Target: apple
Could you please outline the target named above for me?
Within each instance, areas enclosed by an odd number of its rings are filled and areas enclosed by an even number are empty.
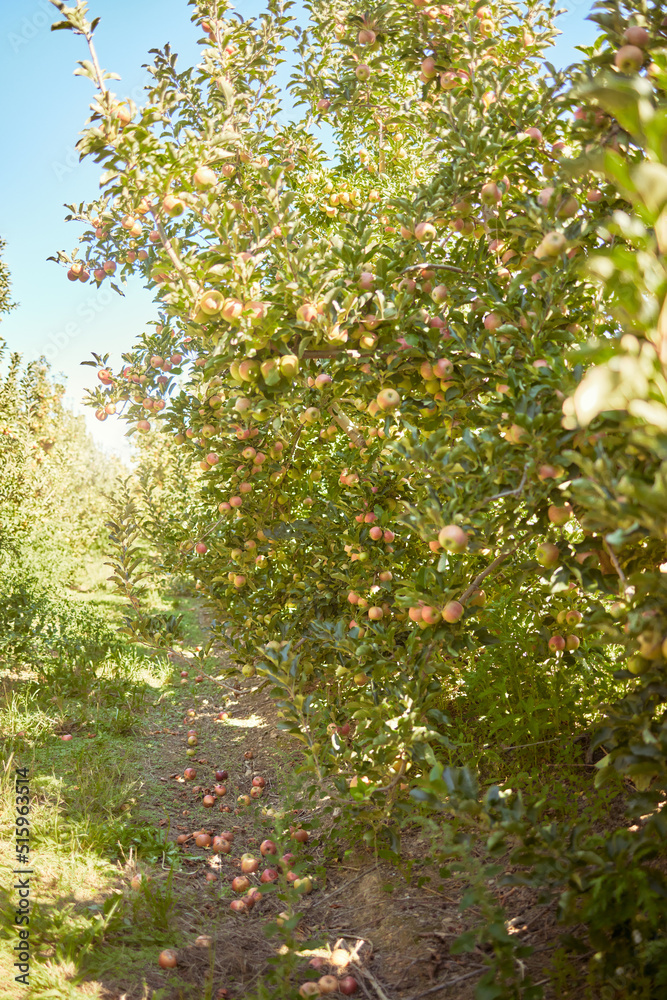
[[[308,842],[309,838],[309,834],[305,829],[299,828],[293,832],[293,839],[299,843],[304,844]]]
[[[244,853],[241,857],[241,870],[247,874],[256,872],[259,867],[259,862],[251,853]]]
[[[277,854],[277,845],[271,840],[266,839],[260,845],[260,852],[263,857],[265,857],[268,855],[273,855]]]
[[[213,838],[212,847],[213,852],[217,854],[227,854],[231,852],[232,848],[231,842],[222,836],[217,836]]]
[[[299,988],[299,996],[302,998],[306,998],[320,996],[320,990],[318,984],[312,981],[310,982],[304,982]]]
[[[553,196],[555,189],[551,186],[546,186],[543,190],[539,192],[536,199],[538,204],[543,208],[547,208]]]
[[[566,641],[564,637],[560,635],[553,635],[549,640],[548,645],[549,649],[553,652],[558,652],[562,651],[565,647]]]
[[[571,634],[566,637],[565,642],[565,648],[569,651],[573,651],[579,648],[580,642],[580,638],[575,635]]]
[[[565,621],[571,625],[575,625],[581,622],[584,616],[578,610],[572,609],[565,614]]]
[[[237,798],[238,804],[242,806],[249,806],[252,800],[249,795],[243,794]]]
[[[185,210],[185,204],[178,198],[171,194],[169,194],[163,199],[162,206],[164,212],[172,218],[175,218],[181,215]]]
[[[359,991],[359,985],[357,981],[353,976],[348,975],[339,980],[338,987],[339,992],[345,996],[353,995]]]
[[[451,601],[446,604],[441,613],[443,620],[450,623],[454,623],[460,620],[464,612],[464,607],[459,601]]]
[[[218,877],[217,873],[211,872],[207,872],[205,876],[205,880],[210,883],[211,882],[217,881]]]
[[[558,548],[554,543],[544,542],[537,547],[535,557],[539,564],[547,568],[553,568],[558,565],[560,558],[560,553]]]
[[[546,234],[541,242],[534,252],[537,259],[552,258],[556,257],[563,252],[567,244],[567,240],[563,233],[557,231],[553,231]]]
[[[215,805],[216,801],[216,796],[208,794],[203,797],[202,803],[205,808],[211,808]]]
[[[486,602],[486,595],[484,590],[480,589],[476,589],[473,593],[471,597],[469,602],[470,606],[474,606],[481,607],[485,606]]]
[[[220,835],[223,838],[229,841],[230,843],[234,841],[234,835],[232,831],[222,831]]]
[[[60,737],[62,741],[66,742],[71,741],[73,737],[72,736],[71,734],[64,734]]]
[[[210,835],[204,832],[200,832],[195,838],[195,845],[201,848],[207,847],[211,845],[211,839]]]
[[[267,868],[262,873],[260,876],[260,881],[263,883],[267,883],[275,881],[278,877],[278,873],[275,869]]]
[[[215,173],[210,167],[204,166],[200,166],[195,172],[193,176],[193,183],[196,188],[203,190],[213,186],[217,183],[217,177]]]
[[[244,900],[248,908],[248,909],[252,909],[256,903],[261,902],[262,898],[262,893],[256,887],[252,887],[248,892],[244,898]]]
[[[184,777],[186,781],[194,780],[198,774],[194,768],[186,768],[184,772]]]
[[[360,82],[366,82],[370,79],[371,73],[371,68],[366,64],[362,63],[357,66],[355,70],[355,74],[357,78]]]
[[[231,887],[234,892],[238,894],[245,892],[250,888],[251,884],[250,880],[244,876],[237,876],[232,880]]]
[[[252,785],[257,787],[264,788],[266,783],[264,778],[260,776],[254,776],[252,780]]]
[[[434,240],[436,236],[436,229],[431,223],[423,222],[419,222],[415,228],[415,238],[420,242],[430,242]]]
[[[398,392],[394,389],[390,388],[386,388],[379,393],[376,398],[376,401],[379,408],[384,411],[392,411],[399,405],[401,400]]]
[[[421,64],[421,71],[425,79],[428,80],[434,79],[438,74],[435,59],[431,56],[424,58]]]
[[[550,505],[548,509],[548,517],[551,522],[556,525],[561,526],[567,523],[573,515],[573,511],[572,507],[568,502],[563,506]]]
[[[638,72],[642,65],[644,60],[644,54],[641,48],[633,44],[623,46],[617,51],[614,60],[616,66],[624,75],[630,75]]]
[[[538,478],[542,481],[551,478],[558,478],[559,473],[557,467],[547,464],[539,466],[538,473]]]
[[[502,193],[498,185],[492,182],[490,182],[483,185],[480,190],[480,199],[484,205],[491,205],[499,203],[502,199]]]
[[[304,894],[308,894],[312,892],[313,886],[312,881],[308,876],[303,878],[296,878],[293,884],[295,889],[299,892]]]
[[[372,290],[374,286],[375,276],[372,272],[363,271],[360,276],[358,284],[359,284],[360,289],[367,291]]]
[[[177,953],[171,949],[165,949],[159,954],[158,963],[162,969],[170,969],[175,968],[178,964],[178,960]]]
[[[338,980],[334,975],[327,974],[319,979],[317,985],[320,991],[320,994],[325,995],[333,993],[337,991],[339,985]]]
[[[254,759],[254,752],[251,750],[249,750],[244,752],[244,759],[246,760],[250,760]]]
[[[486,330],[494,331],[502,325],[502,319],[499,314],[495,312],[490,312],[483,319],[483,324]]]
[[[188,735],[188,739],[187,741],[189,746],[197,746],[198,742],[197,734],[193,733]],[[186,674],[187,677],[187,671]]]
[[[248,912],[248,907],[245,901],[241,899],[233,899],[230,904],[230,909],[234,912],[240,913],[244,913]]]
[[[377,621],[382,619],[384,613],[381,607],[374,606],[369,608],[367,614],[369,619],[373,621]]]
[[[433,607],[426,606],[422,608],[422,621],[423,621],[430,625],[436,624],[440,620],[441,616],[437,609]]]
[[[438,535],[438,541],[442,548],[449,552],[458,553],[464,552],[468,545],[468,536],[466,532],[457,525],[451,524],[442,528]]]
[[[536,127],[530,127],[525,130],[525,135],[529,138],[531,138],[534,142],[538,144],[542,143],[543,139],[542,133],[540,129]]]
[[[263,793],[263,788],[259,786],[255,786],[253,785],[250,790],[250,796],[254,799],[261,797]]]
[[[624,39],[628,44],[630,46],[635,46],[641,48],[645,48],[650,40],[650,36],[648,30],[637,25],[628,27],[624,33]]]

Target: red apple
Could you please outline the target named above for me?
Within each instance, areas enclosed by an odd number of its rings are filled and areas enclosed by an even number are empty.
[[[637,25],[628,27],[624,33],[624,38],[629,46],[635,46],[641,48],[645,48],[650,40],[650,36],[648,30]]]
[[[237,876],[232,880],[231,887],[234,892],[239,894],[245,892],[250,888],[251,884],[250,880],[244,876]]]
[[[178,964],[178,960],[177,953],[171,949],[165,949],[159,954],[158,962],[161,968],[166,969],[170,969],[175,968]]]
[[[260,846],[260,852],[263,857],[265,857],[268,855],[273,855],[277,854],[277,845],[271,840],[264,840]]]
[[[253,855],[248,853],[244,853],[241,858],[241,869],[245,874],[257,872],[259,866],[259,861],[253,857]]]
[[[359,985],[357,981],[354,977],[348,975],[340,979],[338,985],[339,992],[345,996],[349,996],[357,993],[359,989]]]
[[[464,552],[468,545],[468,536],[466,532],[457,525],[450,524],[441,529],[438,536],[438,540],[443,549],[449,552],[458,553]]]
[[[186,768],[184,772],[184,776],[185,780],[195,780],[197,773],[194,768]]]
[[[642,66],[644,59],[644,54],[641,48],[635,45],[624,45],[616,53],[614,63],[619,70],[626,75],[630,75],[636,73]]]
[[[217,854],[227,854],[231,852],[232,848],[232,844],[223,837],[217,836],[213,838],[212,847],[213,852]]]
[[[245,901],[241,899],[233,899],[230,904],[230,909],[235,912],[240,913],[248,913],[248,907]]]
[[[446,604],[441,613],[443,620],[450,623],[454,623],[460,620],[464,612],[464,608],[459,601],[451,601]]]
[[[267,868],[261,873],[260,878],[261,883],[267,883],[275,881],[278,877],[278,873],[275,869]]]

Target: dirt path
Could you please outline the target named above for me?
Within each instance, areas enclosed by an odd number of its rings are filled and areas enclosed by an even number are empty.
[[[278,733],[275,706],[257,680],[240,680],[238,697],[224,695],[210,682],[195,683],[190,677],[159,702],[164,725],[151,731],[151,740],[159,739],[160,752],[145,757],[142,813],[154,823],[157,813],[182,869],[173,876],[173,923],[178,965],[173,971],[162,971],[156,964],[144,969],[141,984],[125,978],[105,986],[105,1000],[143,1000],[147,993],[164,1000],[203,995],[214,997],[225,988],[232,999],[248,996],[270,974],[271,960],[282,944],[301,954],[286,981],[276,975],[275,996],[296,997],[299,983],[315,975],[308,959],[348,951],[363,995],[381,1000],[414,1000],[421,996],[472,998],[476,981],[485,969],[485,951],[452,956],[449,945],[476,919],[474,908],[462,914],[458,908],[468,884],[460,876],[444,877],[422,862],[428,846],[418,829],[407,833],[402,844],[403,862],[410,870],[408,875],[355,842],[331,840],[331,820],[317,806],[295,799],[293,770],[302,761],[299,743]],[[294,870],[313,879],[314,891],[292,900],[286,884],[271,886],[248,914],[230,913],[231,880],[240,873],[240,855],[247,851],[259,857],[258,844],[268,836],[295,855]],[[527,967],[542,968],[546,956],[551,920],[529,890],[504,890],[513,896],[512,929],[539,950]],[[197,847],[192,839],[176,849],[176,837],[202,831],[214,836],[228,830],[234,834],[232,853],[217,855],[208,847]],[[284,910],[300,914],[293,938],[265,935],[266,927]],[[216,769],[230,772],[224,783],[227,794],[217,798],[213,808],[203,808],[203,795],[214,792]],[[249,793],[255,776],[265,778],[264,794],[247,806],[238,806],[237,796]],[[288,824],[311,827],[310,840],[302,847],[289,838]],[[167,881],[167,872],[139,863],[138,867],[156,883]],[[186,757],[188,730],[196,730],[198,742],[194,758]],[[195,767],[197,779],[184,781],[185,766]],[[195,943],[200,934],[209,936],[213,943],[202,946]],[[249,879],[259,887],[259,871]],[[280,817],[286,809],[289,815],[281,826]]]
[[[301,743],[279,732],[275,705],[258,679],[240,679],[236,696],[209,680],[196,681],[194,667],[181,679],[181,664],[147,660],[125,681],[80,678],[79,694],[41,695],[59,722],[41,714],[35,723],[33,749],[35,850],[34,909],[34,972],[29,992],[13,987],[5,994],[15,1000],[197,1000],[296,999],[300,984],[331,971],[341,973],[344,959],[360,984],[359,996],[377,1000],[416,1000],[421,997],[471,1000],[477,980],[487,966],[490,951],[476,947],[469,953],[452,954],[452,943],[479,915],[472,906],[461,913],[460,903],[469,886],[467,878],[427,863],[432,836],[415,826],[403,832],[400,862],[353,839],[344,815],[336,817],[327,792],[311,780],[301,792],[295,771],[303,761]],[[525,966],[539,981],[553,946],[553,914],[528,889],[499,887],[498,897],[508,902],[511,931],[536,949]],[[272,859],[260,859],[259,845],[267,838],[294,856],[289,866],[295,877],[312,879],[312,892],[300,894],[285,877],[263,884],[259,875]],[[248,852],[263,863],[247,877],[263,896],[247,913],[232,913],[232,880],[241,874],[241,856]],[[193,841],[196,832],[233,834],[230,853],[218,853]],[[9,974],[12,930],[0,942],[0,975]],[[174,949],[177,963],[174,969],[161,969],[157,959],[163,949]],[[241,805],[237,797],[250,794],[254,778],[265,780],[262,795]],[[202,611],[197,626],[191,608],[191,643],[201,642]],[[291,835],[297,827],[309,831],[308,843],[298,843]],[[317,971],[308,964],[315,958],[329,963],[333,953],[337,961]],[[293,919],[279,929],[275,918],[286,910]],[[222,659],[206,666],[209,675],[227,666]],[[188,731],[197,733],[197,745],[188,746]],[[184,779],[188,766],[197,771],[194,780]],[[445,820],[435,840],[445,842]],[[560,997],[578,996],[560,987]],[[203,806],[209,792],[213,806]],[[72,742],[60,742],[66,731]]]

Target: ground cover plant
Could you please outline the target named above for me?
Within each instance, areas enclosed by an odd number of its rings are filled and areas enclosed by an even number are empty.
[[[45,806],[121,884],[114,896],[100,883],[100,899],[43,937],[78,984],[95,982],[101,996],[307,996],[364,991],[371,996],[660,998],[667,987],[665,844],[667,791],[667,273],[664,266],[667,193],[667,20],[659,3],[601,1],[592,11],[599,37],[566,72],[547,62],[557,8],[552,2],[435,5],[394,0],[364,10],[339,1],[306,4],[303,23],[279,0],[255,21],[235,16],[226,0],[190,3],[201,37],[201,62],[181,72],[171,47],[155,52],[145,101],[140,107],[111,91],[115,75],[100,67],[87,4],[52,1],[60,14],[54,29],[73,31],[86,47],[77,71],[95,87],[95,101],[77,148],[102,169],[100,199],[69,208],[81,232],[79,254],[55,253],[71,281],[118,284],[138,277],[155,290],[156,322],[126,349],[117,371],[101,344],[89,401],[101,422],[119,412],[138,442],[140,465],[109,496],[107,562],[117,597],[107,592],[98,627],[71,625],[83,643],[48,669],[31,633],[40,613],[56,628],[57,608],[30,611],[26,643],[10,652],[54,680],[56,699],[128,750],[103,796],[84,768],[74,771],[82,806]],[[51,724],[24,696],[10,711],[32,719],[29,746],[39,747]],[[276,70],[289,55],[294,115],[284,126]],[[412,892],[445,909],[420,921],[412,912]],[[199,912],[185,885],[192,875],[208,904]],[[348,914],[357,876],[365,907]],[[94,956],[97,939],[113,948],[103,962]],[[337,882],[349,859],[360,875]],[[149,734],[170,737],[154,755]]]

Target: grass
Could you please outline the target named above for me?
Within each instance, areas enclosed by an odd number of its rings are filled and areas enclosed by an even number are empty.
[[[185,786],[165,777],[184,769],[184,724],[209,727],[199,751],[238,761],[237,774],[243,773],[243,750],[262,728],[261,717],[235,718],[222,728],[212,725],[213,707],[226,697],[211,683],[180,685],[180,662],[119,642],[100,655],[87,655],[85,637],[73,636],[73,648],[38,662],[0,664],[0,730],[4,735],[5,768],[0,789],[0,837],[11,848],[14,816],[12,777],[14,764],[28,767],[31,778],[32,915],[30,928],[33,959],[29,988],[11,984],[2,995],[9,1000],[111,999],[126,995],[128,1000],[210,1000],[222,982],[243,983],[243,997],[293,997],[290,969],[276,968],[273,993],[263,985],[274,946],[262,936],[263,920],[240,924],[230,921],[228,884],[204,882],[204,872],[212,870],[210,855],[175,847],[174,838],[178,823],[189,829],[217,823]],[[572,725],[586,725],[585,713],[577,703],[577,678],[546,673],[537,680],[516,669],[480,662],[477,670],[453,678],[440,707],[451,717],[452,764],[478,760],[483,780],[549,796],[549,816],[572,819],[585,809],[589,818],[603,820],[613,804],[614,789],[595,792],[580,749],[571,744]],[[79,611],[88,608],[118,630],[124,607],[93,571],[69,600]],[[273,760],[280,786],[281,808],[309,805],[293,767],[294,745],[283,738],[273,741],[265,760]],[[202,643],[198,603],[189,597],[147,594],[145,600],[152,613],[181,613],[188,646]],[[0,894],[0,981],[13,984],[13,896]],[[341,845],[359,834],[342,816],[335,838],[325,845],[321,866],[310,870],[323,879]],[[157,968],[156,955],[163,947],[180,948],[186,957],[177,974],[164,974]],[[194,938],[214,927],[224,936],[225,948],[214,956],[193,948]],[[256,808],[228,822],[243,825],[246,838],[263,838],[268,832]],[[492,700],[507,705],[507,723],[491,734],[486,713]],[[11,854],[5,850],[0,861],[0,885],[12,886]],[[561,696],[559,716],[543,709],[559,692]],[[134,890],[129,881],[137,871],[151,877]],[[529,714],[530,723],[513,730],[511,718]],[[537,746],[507,750],[512,741],[531,743]],[[248,970],[246,952],[253,952],[259,964]],[[209,660],[206,672],[216,674],[218,664]],[[265,906],[283,910],[285,903],[275,900]]]

